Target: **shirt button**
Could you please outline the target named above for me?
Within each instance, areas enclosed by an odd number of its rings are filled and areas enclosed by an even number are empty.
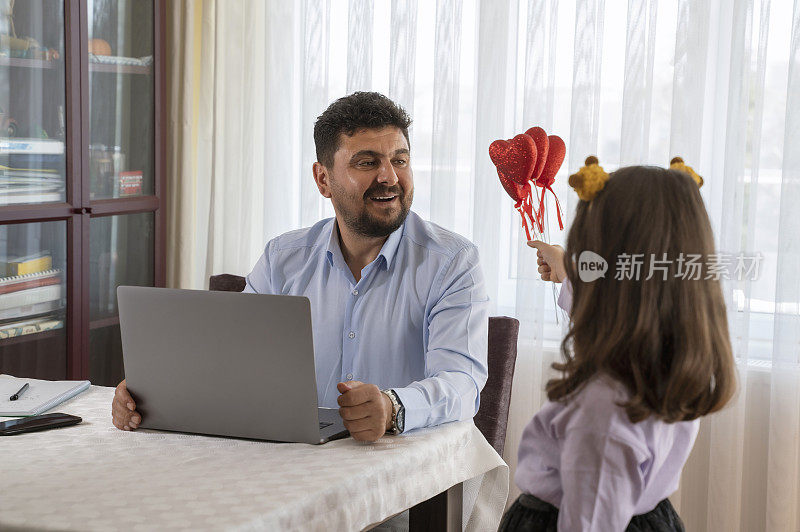
[[[349,382],[349,380],[353,380],[353,375],[352,373],[348,373],[346,376],[346,378]]]
[[[357,289],[356,289],[352,291],[352,293],[354,296],[358,296],[359,292]]]
[[[354,332],[350,332],[348,335],[349,338],[351,339],[355,338],[356,334]]]

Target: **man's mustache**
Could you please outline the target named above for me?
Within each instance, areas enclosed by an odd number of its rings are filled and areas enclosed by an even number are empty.
[[[388,188],[372,188],[367,191],[364,196],[365,200],[371,197],[384,197],[388,196],[395,195],[402,197],[403,195],[403,189],[398,185]]]

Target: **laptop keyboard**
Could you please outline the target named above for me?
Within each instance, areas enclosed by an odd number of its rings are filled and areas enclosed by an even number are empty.
[[[329,422],[319,422],[319,428],[320,430],[328,426],[330,426],[333,424]]]

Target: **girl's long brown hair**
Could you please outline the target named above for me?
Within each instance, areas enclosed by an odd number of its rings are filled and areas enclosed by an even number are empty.
[[[581,201],[568,236],[565,258],[567,276],[573,288],[570,328],[561,346],[564,362],[552,364],[561,376],[546,383],[550,400],[563,400],[577,391],[596,374],[605,373],[623,384],[630,393],[630,400],[622,405],[634,424],[652,415],[667,422],[690,420],[721,409],[734,394],[735,376],[725,306],[719,281],[707,278],[706,261],[715,253],[712,230],[697,185],[687,174],[674,170],[642,166],[622,168],[612,173],[604,189],[590,202]],[[608,261],[606,276],[590,282],[581,282],[578,270],[578,256],[588,249]],[[616,279],[617,263],[625,255],[643,254],[640,279]],[[677,278],[679,257],[687,258],[692,254],[701,255],[700,280]],[[650,258],[663,259],[671,260],[666,281],[658,269],[648,281]]]

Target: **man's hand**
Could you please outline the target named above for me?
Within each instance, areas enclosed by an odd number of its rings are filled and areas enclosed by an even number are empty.
[[[338,382],[337,389],[341,394],[338,398],[339,412],[346,427],[354,439],[361,441],[373,442],[379,439],[390,428],[393,410],[391,401],[375,384],[367,384],[357,381]]]
[[[115,427],[122,430],[132,430],[137,429],[141,421],[141,415],[135,410],[136,406],[134,401],[127,389],[125,379],[116,387],[112,405],[112,421]]]
[[[541,241],[535,240],[527,243],[530,247],[537,249],[537,255],[538,271],[541,275],[541,278],[546,281],[552,281],[556,283],[561,283],[566,277],[566,269],[564,263],[565,250],[560,246],[547,244]]]

